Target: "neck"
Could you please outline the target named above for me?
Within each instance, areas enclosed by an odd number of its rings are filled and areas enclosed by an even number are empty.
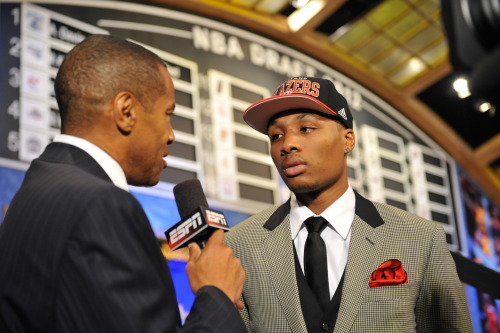
[[[99,129],[98,124],[95,127],[84,130],[65,130],[62,134],[70,135],[86,140],[95,145],[104,151],[120,164],[123,168],[122,162],[122,158],[121,153],[126,150],[122,145],[121,137],[117,136],[112,136],[112,133],[108,130]]]
[[[336,201],[347,191],[348,187],[348,183],[347,182],[341,186],[338,186],[334,188],[331,188],[325,191],[314,192],[304,193],[295,193],[298,200],[310,209],[314,214],[319,215]]]

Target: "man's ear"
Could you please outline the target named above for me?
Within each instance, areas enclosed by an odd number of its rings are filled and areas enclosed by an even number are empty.
[[[345,136],[345,142],[346,148],[350,148],[349,149],[348,151],[352,151],[354,149],[355,145],[355,135],[353,130],[351,129],[345,129],[344,138]]]
[[[122,133],[129,134],[132,130],[135,125],[136,121],[137,113],[137,107],[140,105],[137,99],[132,93],[125,91],[118,93],[113,100],[113,114],[116,125]]]

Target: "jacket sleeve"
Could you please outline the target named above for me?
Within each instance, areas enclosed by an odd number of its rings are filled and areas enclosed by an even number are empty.
[[[237,308],[221,290],[212,286],[205,286],[199,290],[192,308],[186,320],[185,324],[180,332],[246,332],[245,326],[239,315]]]
[[[421,288],[416,310],[417,320],[417,331],[422,332],[465,332],[469,333],[472,332],[472,326],[465,295],[464,287],[459,280],[456,270],[455,264],[452,258],[446,242],[444,231],[441,226],[436,225],[437,230],[434,234],[432,246],[425,271],[422,288]]]
[[[111,190],[106,196],[101,193],[94,193],[95,199],[90,201],[82,210],[80,216],[75,216],[79,221],[68,243],[66,254],[61,263],[60,285],[61,291],[58,298],[56,308],[58,320],[62,323],[60,331],[73,332],[229,332],[244,332],[245,328],[236,308],[225,294],[217,288],[209,286],[199,289],[190,314],[186,319],[185,325],[181,327],[181,322],[176,295],[168,266],[161,252],[148,220],[141,206],[128,192]]]

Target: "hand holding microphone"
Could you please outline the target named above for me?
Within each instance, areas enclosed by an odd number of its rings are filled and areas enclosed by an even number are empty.
[[[232,249],[227,246],[223,243],[224,233],[222,230],[216,230],[208,240],[203,250],[195,243],[191,243],[189,247],[190,251],[190,256],[186,268],[191,288],[195,294],[199,288],[207,285],[211,285],[216,287],[223,291],[236,306],[240,310],[244,307],[240,299],[242,292],[245,279],[245,273],[239,260],[235,258]]]
[[[196,293],[201,287],[210,285],[218,288],[226,294],[240,311],[244,307],[240,299],[245,278],[245,273],[239,260],[235,258],[232,249],[223,243],[224,231],[229,229],[227,222],[222,212],[210,209],[200,183],[198,179],[189,179],[174,186],[174,197],[182,220],[165,232],[169,246],[173,250],[189,244],[190,250],[190,256],[186,268],[192,291]]]

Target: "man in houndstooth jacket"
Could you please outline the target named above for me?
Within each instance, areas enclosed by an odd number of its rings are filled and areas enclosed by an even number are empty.
[[[246,280],[242,298],[245,305],[242,316],[250,332],[472,332],[464,291],[446,243],[444,231],[439,225],[389,205],[371,202],[352,190],[348,182],[347,169],[347,156],[355,145],[352,114],[346,101],[329,80],[302,77],[289,79],[281,85],[271,97],[254,103],[244,113],[244,120],[256,130],[269,136],[272,158],[282,178],[292,192],[291,199],[279,207],[272,207],[253,216],[231,229],[224,239],[241,261],[246,273]],[[304,275],[304,248],[308,233],[303,222],[312,216],[320,216],[329,222],[320,236],[326,245],[328,282],[321,285],[319,294],[312,291]],[[322,293],[327,295],[326,303],[320,301]]]

